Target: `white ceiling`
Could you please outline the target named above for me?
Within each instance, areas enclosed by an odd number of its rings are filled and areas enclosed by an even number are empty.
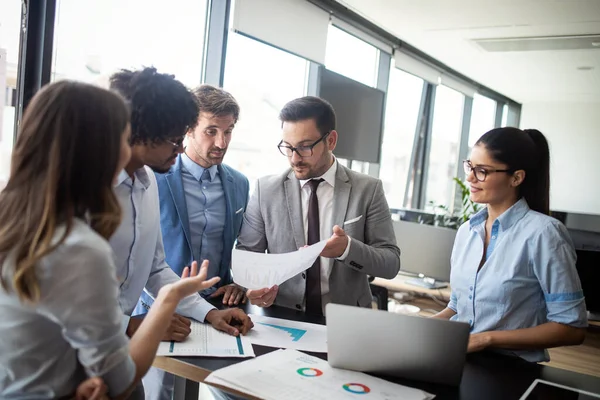
[[[600,102],[600,47],[587,50],[566,50],[511,52],[486,52],[471,40],[475,39],[600,34],[600,0],[336,0],[401,39],[465,75],[521,103],[534,102]],[[577,67],[593,67],[593,70],[581,71]]]

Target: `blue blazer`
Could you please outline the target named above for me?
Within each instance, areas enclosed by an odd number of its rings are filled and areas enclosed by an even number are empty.
[[[180,276],[186,266],[190,265],[193,260],[189,222],[181,171],[182,165],[180,154],[171,170],[164,174],[156,174],[160,201],[161,227],[166,259],[168,265]],[[223,251],[220,265],[209,265],[208,278],[219,276],[221,280],[217,287],[232,283],[230,269],[232,248],[240,231],[249,195],[249,182],[245,176],[227,165],[221,164],[218,169],[223,187],[226,205],[226,218],[223,235]]]

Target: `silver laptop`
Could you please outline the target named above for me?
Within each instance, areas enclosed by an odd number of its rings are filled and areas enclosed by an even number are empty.
[[[326,308],[327,323],[328,363],[333,367],[450,385],[459,385],[462,376],[470,330],[469,325],[465,323],[415,316],[402,315],[383,311],[333,304],[328,304]]]

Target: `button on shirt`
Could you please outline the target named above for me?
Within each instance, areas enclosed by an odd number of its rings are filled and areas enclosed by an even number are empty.
[[[452,291],[448,307],[458,313],[450,319],[470,323],[472,333],[500,330],[513,330],[533,327],[549,322],[555,322],[576,327],[587,327],[586,308],[580,282],[575,267],[576,255],[568,231],[558,220],[531,210],[522,198],[493,222],[489,245],[486,252],[484,266],[478,271],[484,251],[485,226],[488,216],[487,209],[482,210],[461,226],[456,237],[451,260],[452,267],[450,280]],[[532,362],[549,361],[548,353],[544,350],[515,350],[509,352]]]
[[[191,236],[192,252],[194,259],[200,262],[206,259],[209,260],[209,268],[213,273],[207,276],[219,276],[223,247],[223,234],[226,216],[226,209],[225,196],[220,176],[216,164],[206,169],[195,163],[184,153],[181,157],[183,166],[182,171],[182,178],[189,220],[189,224]]]
[[[321,176],[312,179],[325,179],[317,188],[317,193],[319,209],[320,235],[321,240],[329,239],[332,235],[333,223],[334,191],[337,168],[337,161],[334,160],[333,165]],[[325,314],[325,307],[331,300],[329,292],[329,278],[333,261],[331,258],[320,257],[321,287],[323,314]],[[302,208],[302,212],[304,227],[305,242],[308,238],[308,210],[311,190],[308,184],[309,180],[300,180]],[[345,251],[339,260],[344,260],[349,252],[351,238],[349,236],[349,241]]]
[[[120,282],[120,303],[125,315],[130,316],[134,309],[143,290],[147,291],[149,295],[155,298],[162,287],[167,284],[180,280],[179,276],[166,265],[160,225],[159,199],[155,175],[147,166],[134,172],[134,180],[123,170],[119,176],[115,190],[122,208],[122,221],[117,231],[109,240],[114,252],[118,278]],[[198,295],[185,297],[180,303],[176,311],[180,314],[203,322],[207,313],[215,308]]]
[[[88,376],[100,376],[108,387],[111,398],[123,392],[134,382],[135,366],[129,354],[128,339],[121,328],[122,312],[118,303],[118,283],[111,249],[107,242],[81,220],[76,220],[71,231],[63,243],[51,253],[42,258],[36,267],[36,274],[40,288],[40,300],[34,305],[22,303],[13,290],[9,291],[0,290],[0,399],[52,399],[74,394],[79,383]],[[14,256],[9,255],[4,262],[3,271],[14,271]],[[60,228],[55,235],[55,240],[62,236],[65,228]]]

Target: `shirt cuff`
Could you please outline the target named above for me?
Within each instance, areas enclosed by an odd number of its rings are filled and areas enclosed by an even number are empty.
[[[178,307],[177,312],[183,316],[190,317],[200,322],[205,322],[206,315],[212,310],[216,308],[198,295],[194,295],[184,299],[187,300],[185,305],[180,303],[180,307]]]
[[[343,262],[347,257],[349,253],[350,248],[351,238],[350,236],[346,236],[348,237],[348,242],[346,248],[344,252],[341,256],[336,259]]]

